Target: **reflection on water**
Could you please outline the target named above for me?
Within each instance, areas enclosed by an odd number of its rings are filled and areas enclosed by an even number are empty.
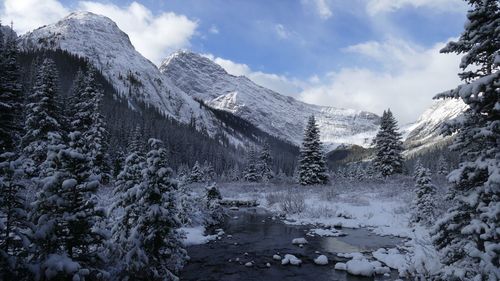
[[[271,215],[261,208],[246,208],[239,211],[230,211],[231,215],[224,227],[225,233],[233,236],[224,238],[205,244],[188,247],[188,253],[191,259],[181,274],[181,280],[307,280],[313,281],[330,280],[373,280],[373,278],[362,278],[348,275],[344,272],[333,270],[334,262],[342,260],[335,255],[340,252],[352,252],[376,250],[381,247],[392,247],[401,242],[401,239],[390,237],[379,237],[364,229],[341,229],[348,236],[338,237],[309,237],[305,235],[309,229],[307,226],[297,226],[287,225],[277,220],[272,220]],[[273,260],[272,256],[277,253],[283,254],[292,254],[301,259],[303,263],[300,267],[290,266],[282,266],[280,262]],[[330,262],[328,266],[316,266],[312,260],[318,256],[317,251],[327,256]],[[292,239],[305,236],[309,243],[301,248],[291,244]],[[396,280],[397,273],[393,278],[378,276],[375,280]],[[254,261],[254,266],[245,268],[244,263]],[[271,263],[271,268],[266,267],[266,263]]]

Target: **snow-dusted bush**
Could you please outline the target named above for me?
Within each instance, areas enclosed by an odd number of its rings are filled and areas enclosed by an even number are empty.
[[[295,214],[300,213],[304,211],[306,207],[305,201],[303,195],[299,193],[291,191],[292,192],[284,192],[280,194],[282,194],[282,198],[279,203],[280,209],[284,212],[288,214]]]

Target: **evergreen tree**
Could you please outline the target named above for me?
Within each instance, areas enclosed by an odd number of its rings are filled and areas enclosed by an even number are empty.
[[[206,161],[205,161],[202,168],[203,177],[203,181],[205,182],[209,182],[214,180],[216,176],[214,169],[212,165]]]
[[[257,167],[260,178],[265,182],[267,182],[274,177],[273,173],[270,167],[272,164],[272,158],[270,154],[270,150],[269,145],[266,141],[263,146],[261,152],[259,156],[259,161]]]
[[[195,165],[194,165],[188,178],[188,182],[191,183],[202,182],[204,178],[204,175],[199,163],[196,160]]]
[[[107,178],[110,171],[107,152],[107,132],[105,128],[105,122],[103,117],[100,112],[100,107],[102,99],[102,91],[96,81],[96,77],[95,70],[92,69],[87,71],[86,75],[83,79],[77,75],[73,88],[75,96],[72,98],[74,103],[72,123],[73,130],[81,132],[84,152],[89,155],[93,172],[102,177]]]
[[[25,199],[26,193],[26,189],[23,182],[23,170],[21,166],[23,160],[17,159],[17,154],[11,153],[4,153],[0,155],[0,253],[0,280],[12,280],[26,277],[27,262],[28,250],[30,242],[29,238],[27,234],[30,226],[28,222],[27,215],[28,207]]]
[[[223,222],[225,215],[224,210],[220,203],[222,197],[215,183],[207,188],[205,199],[206,216],[205,223],[206,227],[211,227],[216,226]]]
[[[26,117],[24,129],[25,134],[22,139],[23,150],[26,157],[33,162],[34,168],[43,163],[47,155],[47,147],[50,141],[48,136],[52,135],[52,141],[58,139],[62,140],[63,133],[62,126],[64,122],[61,113],[60,105],[57,97],[58,93],[58,74],[53,61],[49,59],[45,59],[38,70],[36,74],[33,90],[30,95],[26,110]]]
[[[143,135],[142,130],[140,126],[136,126],[133,131],[130,137],[128,144],[128,151],[131,152],[143,153],[144,151],[145,146],[146,146],[143,140]]]
[[[448,164],[446,160],[442,154],[438,159],[437,166],[437,174],[442,175],[447,175],[449,172],[448,168]]]
[[[87,277],[92,280],[103,277],[101,253],[103,242],[106,238],[97,226],[104,216],[104,211],[98,208],[95,194],[100,184],[91,174],[90,159],[83,153],[83,149],[79,146],[81,136],[80,132],[73,132],[68,135],[71,143],[67,146],[60,144],[59,134],[48,135],[51,140],[49,145],[46,160],[43,165],[41,185],[35,201],[31,216],[35,226],[33,237],[36,246],[35,257],[40,267],[41,279],[65,279],[78,278],[83,281]],[[71,264],[67,267],[61,267],[60,263]]]
[[[326,173],[326,165],[322,149],[322,144],[320,140],[320,133],[313,115],[309,119],[305,130],[304,137],[300,151],[299,182],[302,185],[325,184],[328,182],[328,177]]]
[[[126,159],[122,170],[117,177],[114,190],[113,189],[114,199],[114,203],[111,208],[117,215],[114,220],[112,231],[112,238],[114,243],[117,248],[116,255],[115,254],[116,260],[121,261],[124,259],[126,254],[130,249],[129,239],[131,230],[137,221],[139,214],[140,216],[137,194],[143,179],[142,174],[145,164],[145,159],[136,152],[132,152]]]
[[[257,182],[261,180],[259,172],[257,168],[257,159],[255,149],[253,146],[249,149],[247,156],[247,161],[246,166],[243,177],[245,181],[253,182]]]
[[[138,193],[139,215],[137,221],[131,232],[130,241],[131,247],[124,260],[126,275],[132,280],[177,280],[176,274],[182,267],[187,257],[186,252],[182,247],[181,240],[181,233],[176,229],[181,226],[176,214],[177,209],[175,195],[177,184],[172,178],[172,170],[167,167],[166,150],[160,147],[162,142],[151,138],[148,142],[151,148],[147,155],[147,165],[143,173],[144,180]]]
[[[499,105],[500,79],[500,3],[496,0],[469,0],[470,9],[467,14],[467,24],[458,41],[448,43],[440,52],[464,54],[460,66],[463,71],[459,75],[466,83],[452,90],[439,94],[435,98],[453,98],[460,99],[469,106],[462,119],[456,120],[445,128],[445,133],[457,133],[451,148],[461,151],[461,162],[458,169],[451,172],[447,178],[452,182],[452,206],[438,223],[434,231],[434,243],[441,254],[442,262],[445,266],[438,278],[445,280],[500,280],[500,273],[498,269],[500,250],[499,217],[500,179],[500,109]]]
[[[228,176],[230,181],[232,182],[236,182],[240,180],[240,171],[239,166],[240,165],[236,164],[231,168],[229,175]]]
[[[12,152],[16,146],[21,129],[19,124],[21,120],[22,88],[20,72],[20,68],[17,61],[19,52],[17,46],[14,32],[11,30],[4,40],[1,24],[0,25],[0,33],[3,37],[0,37],[0,121],[0,154],[6,152]]]
[[[431,226],[435,221],[436,217],[435,212],[436,206],[436,187],[432,184],[430,176],[430,170],[424,167],[419,163],[416,165],[414,177],[415,179],[415,198],[413,204],[414,210],[412,216],[412,221],[415,222],[420,223],[427,226]]]
[[[375,158],[373,162],[374,166],[382,176],[386,177],[394,174],[403,173],[403,158],[401,154],[403,150],[401,135],[397,130],[397,123],[390,110],[386,110],[383,114],[379,131],[373,140],[376,152]]]

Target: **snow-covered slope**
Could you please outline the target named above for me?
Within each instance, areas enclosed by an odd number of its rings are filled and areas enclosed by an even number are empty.
[[[91,64],[101,71],[106,78],[117,90],[123,96],[127,98],[132,97],[145,102],[155,107],[164,114],[170,116],[179,121],[186,123],[193,117],[199,120],[197,124],[206,128],[209,133],[214,133],[217,125],[210,113],[200,108],[197,102],[180,90],[161,74],[156,66],[136,51],[129,39],[128,35],[121,31],[113,21],[106,17],[87,12],[75,12],[54,24],[41,27],[20,37],[19,42],[20,48],[25,50],[42,49],[61,49],[88,59]]]
[[[442,124],[459,116],[468,108],[461,100],[453,99],[447,99],[445,100],[436,100],[419,118],[416,122],[408,125],[403,128],[403,135],[405,138],[405,144],[408,154],[421,148],[430,146],[447,139],[440,134],[440,129]]]
[[[372,113],[347,109],[341,109],[307,104],[260,86],[243,76],[234,76],[229,74],[221,67],[206,57],[187,51],[179,51],[169,56],[160,66],[160,70],[169,80],[186,93],[194,98],[202,100],[209,106],[231,112],[249,121],[261,129],[273,135],[299,144],[302,138],[304,125],[308,117],[314,114],[318,121],[321,133],[321,138],[332,150],[337,144],[346,143],[367,146],[378,128],[379,122],[379,117]]]

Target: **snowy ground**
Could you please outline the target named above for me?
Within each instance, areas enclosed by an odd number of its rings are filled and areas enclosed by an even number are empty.
[[[315,224],[309,235],[340,235],[332,227],[367,228],[379,235],[391,235],[406,238],[406,242],[398,248],[390,249],[382,249],[369,253],[361,253],[362,257],[354,255],[351,265],[351,272],[354,265],[381,271],[385,270],[377,267],[377,261],[388,267],[398,270],[402,277],[416,274],[425,276],[436,271],[441,266],[436,252],[432,245],[428,229],[419,225],[410,226],[409,221],[413,196],[413,180],[408,177],[401,177],[388,180],[354,183],[350,182],[333,184],[328,186],[320,186],[306,187],[290,185],[276,185],[237,183],[219,184],[223,197],[238,200],[255,200],[263,207],[271,211],[285,215],[287,224]]]

